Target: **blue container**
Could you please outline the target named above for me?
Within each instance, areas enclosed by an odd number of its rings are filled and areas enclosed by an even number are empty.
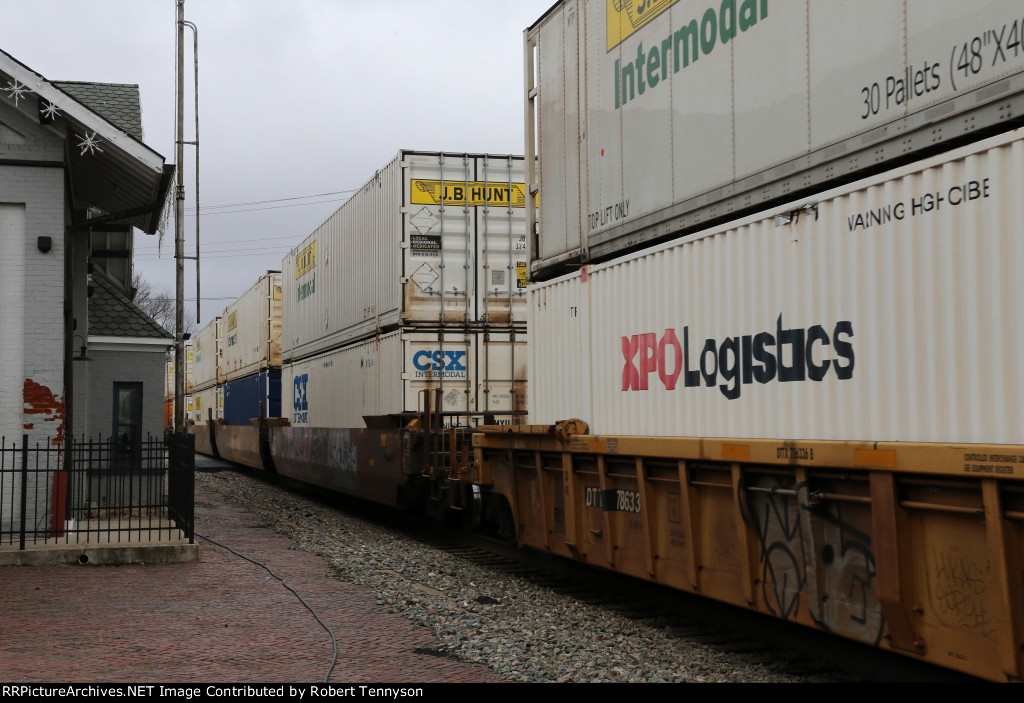
[[[270,369],[239,379],[227,382],[224,386],[224,420],[227,425],[239,425],[248,426],[253,417],[281,417],[281,369]]]

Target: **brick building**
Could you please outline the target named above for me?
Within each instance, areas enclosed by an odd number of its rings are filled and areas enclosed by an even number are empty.
[[[131,266],[133,227],[151,235],[158,229],[174,168],[143,142],[138,86],[94,83],[60,83],[47,80],[0,50],[0,279],[5,283],[0,342],[0,435],[60,445],[69,431],[76,435],[109,436],[128,431],[134,437],[162,431],[164,352],[174,339],[131,303]]]

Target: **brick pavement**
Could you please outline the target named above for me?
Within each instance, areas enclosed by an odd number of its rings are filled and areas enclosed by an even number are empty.
[[[263,569],[200,539],[200,560],[194,563],[120,566],[0,566],[0,680],[7,682],[159,682],[182,683],[217,682],[322,682],[333,652],[329,636],[290,591]],[[336,580],[320,557],[296,549],[291,541],[258,524],[258,518],[240,507],[226,504],[220,495],[196,489],[198,531],[270,567],[304,598],[335,633],[340,653],[330,682],[367,683],[434,683],[493,682],[501,679],[483,667],[413,651],[438,646],[430,631],[380,607],[370,589]]]

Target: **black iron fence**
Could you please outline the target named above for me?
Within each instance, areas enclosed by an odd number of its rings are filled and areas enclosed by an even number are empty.
[[[19,443],[0,438],[0,546],[15,545],[21,550],[38,544],[119,544],[158,540],[194,539],[194,438],[175,435],[165,438],[149,438],[128,448],[111,439],[68,439],[63,447],[47,443],[30,445],[26,434]]]

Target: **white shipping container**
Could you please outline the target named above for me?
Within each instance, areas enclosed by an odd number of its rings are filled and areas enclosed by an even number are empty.
[[[223,419],[223,385],[216,385],[194,393],[193,408],[189,418],[197,425],[205,425],[208,420],[208,411],[212,411],[212,415],[213,419]]]
[[[282,308],[281,271],[269,271],[223,312],[223,338],[221,363],[225,382],[244,377],[268,368],[281,366],[281,320]]]
[[[531,289],[530,371],[530,421],[542,425],[573,417],[586,420],[595,434],[616,435],[972,443],[1020,443],[1024,416],[1020,354],[1024,343],[1024,134],[1018,130],[792,204],[563,277]]]
[[[168,356],[165,361],[165,400],[170,400],[174,398],[175,394],[175,361],[173,356]],[[189,344],[185,347],[186,357],[186,373],[185,377],[186,383],[186,394],[191,394],[193,390],[194,360],[193,346]]]
[[[285,330],[283,345],[284,360],[301,359],[398,326],[511,326],[524,322],[527,259],[525,186],[522,157],[429,153],[402,151],[309,237],[289,253],[283,264]]]
[[[533,270],[545,276],[566,260],[592,261],[736,212],[789,198],[790,194],[873,167],[950,139],[1016,118],[1024,107],[1024,8],[1018,0],[708,0],[704,2],[668,0],[562,0],[527,31],[527,154],[539,154],[538,168],[529,172],[528,182],[540,186],[541,207]]]
[[[221,366],[222,346],[223,342],[222,331],[222,317],[215,317],[195,336],[192,347],[193,361],[191,378],[194,389],[201,390],[224,381]]]
[[[377,416],[422,410],[425,406],[425,395],[430,394],[432,408],[437,410],[436,399],[439,390],[442,412],[506,413],[525,409],[526,385],[526,336],[523,332],[460,333],[414,332],[403,330],[390,333],[315,357],[286,365],[282,377],[282,413],[295,426],[364,428],[364,416]],[[512,416],[506,416],[495,421],[511,424]]]

